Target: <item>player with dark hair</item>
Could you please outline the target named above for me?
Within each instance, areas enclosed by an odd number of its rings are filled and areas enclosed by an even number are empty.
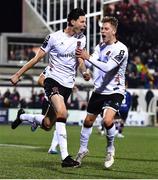
[[[56,118],[56,122],[55,126],[57,134],[61,155],[62,163],[61,162],[62,167],[73,167],[78,166],[78,162],[72,159],[68,152],[67,145],[67,140],[66,123],[68,114],[66,106],[66,103],[72,91],[75,82],[75,78],[78,66],[82,67],[82,72],[83,76],[87,76],[86,70],[84,67],[84,62],[80,59],[76,58],[75,53],[76,48],[80,46],[81,50],[85,47],[86,43],[86,38],[83,32],[86,28],[86,20],[85,13],[81,8],[77,8],[72,10],[69,14],[67,19],[68,23],[66,28],[62,30],[57,31],[48,35],[42,45],[39,49],[35,57],[34,57],[27,63],[16,73],[11,77],[11,81],[14,85],[18,82],[20,78],[25,72],[31,68],[49,53],[49,64],[47,70],[47,76],[44,82],[44,87],[46,95],[50,103],[50,105],[46,112],[45,116],[43,115],[29,116],[25,115],[23,110],[19,110],[17,116],[16,120],[12,124],[12,128],[14,129],[23,121],[28,120],[34,122],[39,123],[42,128],[46,130],[50,130],[53,124],[55,123],[54,118],[54,111]]]
[[[115,130],[114,117],[120,106],[124,97],[125,89],[125,73],[127,64],[128,56],[128,51],[126,46],[121,42],[116,39],[116,35],[118,23],[118,20],[114,17],[109,16],[103,18],[101,30],[102,42],[96,46],[94,53],[91,55],[88,54],[86,50],[83,50],[79,48],[75,51],[78,58],[82,58],[84,60],[88,60],[88,62],[92,64],[94,68],[93,76],[94,84],[94,90],[92,94],[88,103],[87,111],[87,115],[84,121],[83,126],[81,130],[80,141],[80,147],[77,155],[76,160],[81,164],[82,159],[87,155],[89,151],[88,148],[88,144],[89,138],[92,132],[92,127],[95,120],[98,115],[103,111],[103,115],[104,125],[107,131],[106,135],[107,139],[106,156],[105,160],[104,165],[107,168],[111,167],[114,162],[115,149],[114,144]]]

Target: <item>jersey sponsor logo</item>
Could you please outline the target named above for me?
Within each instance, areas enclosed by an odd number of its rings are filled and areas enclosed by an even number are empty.
[[[58,53],[57,56],[60,57],[58,56],[63,57],[70,57],[74,58],[75,56],[75,54],[71,53],[64,54]]]
[[[48,35],[45,39],[42,45],[43,49],[44,47],[45,49],[48,44],[48,40],[50,39],[50,35]]]
[[[120,50],[120,53],[114,57],[118,62],[122,62],[121,61],[123,58],[125,51],[124,50]]]

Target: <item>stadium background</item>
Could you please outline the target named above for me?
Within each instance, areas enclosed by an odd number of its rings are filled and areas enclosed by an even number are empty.
[[[128,178],[158,178],[158,165],[157,128],[153,127],[158,125],[157,101],[158,93],[158,63],[158,38],[158,4],[157,0],[56,0],[5,0],[0,7],[0,19],[1,17],[0,36],[0,173],[0,178],[5,179],[12,178],[25,179],[58,178],[62,179],[69,178],[80,178],[97,179],[112,178],[117,179]],[[87,48],[91,53],[95,45],[100,41],[99,28],[99,23],[102,16],[107,15],[114,15],[118,17],[119,21],[119,39],[128,46],[130,55],[127,72],[128,88],[132,95],[135,93],[138,95],[138,106],[136,111],[130,110],[125,129],[125,138],[121,140],[116,139],[117,155],[113,170],[106,171],[102,168],[102,164],[104,145],[103,141],[105,137],[99,136],[95,127],[92,137],[98,143],[94,146],[93,140],[89,143],[91,156],[86,160],[83,168],[76,170],[65,170],[61,169],[58,156],[50,158],[47,151],[51,141],[52,132],[46,133],[40,129],[35,133],[31,133],[27,126],[22,126],[13,131],[10,128],[10,122],[15,119],[17,108],[23,107],[30,113],[41,113],[41,102],[43,98],[43,90],[37,84],[37,78],[48,62],[48,58],[43,59],[43,61],[27,72],[23,77],[22,81],[14,88],[9,81],[10,76],[28,61],[29,57],[33,56],[37,49],[41,44],[47,34],[64,27],[66,23],[66,15],[72,7],[82,7],[86,11],[87,17]],[[79,73],[78,73],[73,94],[69,100],[69,116],[68,123],[73,124],[81,125],[85,115],[85,110],[89,96],[93,87],[92,81],[88,82],[83,81]],[[69,148],[73,156],[77,153],[79,143],[80,127],[76,126],[68,126]],[[146,105],[145,96],[149,88],[153,90],[154,96],[150,102],[148,111],[146,111]],[[142,128],[136,126],[144,126]]]

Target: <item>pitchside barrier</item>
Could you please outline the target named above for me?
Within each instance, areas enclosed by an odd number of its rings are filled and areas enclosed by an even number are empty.
[[[127,118],[125,126],[157,126],[157,117],[154,112],[132,111],[130,111]],[[82,125],[84,120],[86,116],[86,111],[76,110],[68,110],[68,117],[67,124],[72,125]],[[12,108],[8,109],[0,109],[0,123],[10,123],[14,121],[15,120],[18,109],[16,108]],[[41,109],[25,109],[26,114],[27,113],[36,114],[41,114]],[[96,120],[94,124],[94,126],[99,126],[102,118],[99,115]],[[154,103],[154,100],[153,101]]]

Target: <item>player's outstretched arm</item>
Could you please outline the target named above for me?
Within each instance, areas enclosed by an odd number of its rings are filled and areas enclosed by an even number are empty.
[[[27,71],[31,68],[37,63],[44,57],[46,53],[41,49],[40,48],[36,55],[35,57],[34,57],[21,68],[14,74],[11,76],[10,80],[13,85],[16,85],[20,79],[21,76]]]

